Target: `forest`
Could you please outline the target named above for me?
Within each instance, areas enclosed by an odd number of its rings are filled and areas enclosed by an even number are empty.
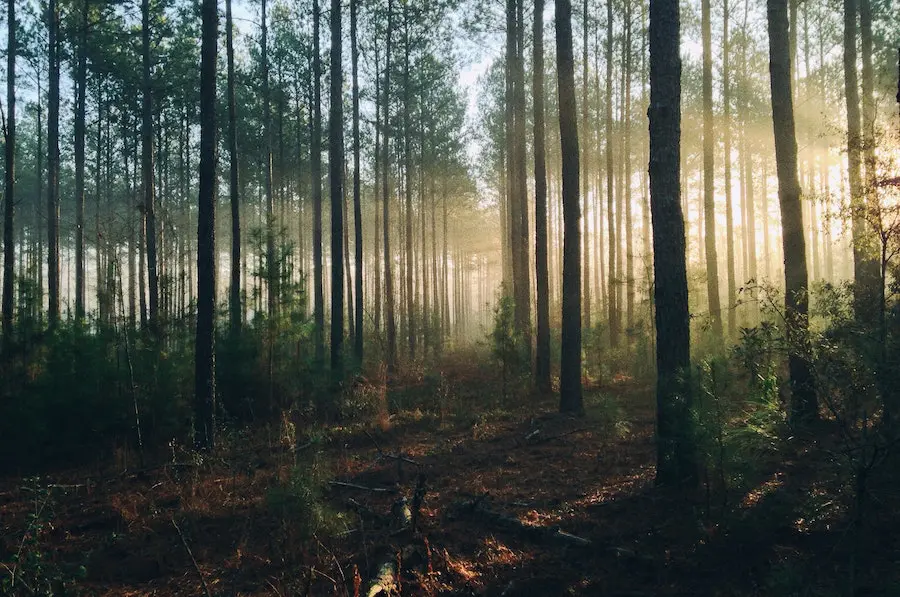
[[[900,596],[900,6],[893,0],[8,0],[0,17],[2,164],[2,327],[0,331],[0,596],[557,596]]]

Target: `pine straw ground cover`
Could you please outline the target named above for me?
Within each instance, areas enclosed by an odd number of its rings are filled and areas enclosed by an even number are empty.
[[[402,571],[394,588],[401,595],[841,595],[848,558],[846,513],[836,492],[816,470],[814,449],[804,448],[806,459],[762,465],[754,492],[730,496],[714,489],[684,496],[653,487],[653,397],[647,387],[624,380],[587,395],[588,415],[580,420],[554,414],[555,402],[523,397],[518,406],[479,417],[401,412],[379,424],[319,429],[319,439],[308,444],[299,432],[295,450],[285,450],[263,430],[232,443],[211,456],[122,473],[75,470],[33,480],[7,479],[0,484],[0,572],[8,578],[16,569],[19,583],[0,592],[29,595],[43,580],[55,593],[120,596],[167,595],[251,596],[365,595],[378,562],[395,562]],[[886,586],[883,574],[896,574],[897,524],[890,523],[856,559],[880,553],[879,563],[858,574],[857,586]],[[425,489],[414,531],[397,524],[398,497],[414,505],[416,488]],[[816,482],[824,505],[814,523],[796,523]],[[34,527],[36,508],[43,502],[42,527]]]

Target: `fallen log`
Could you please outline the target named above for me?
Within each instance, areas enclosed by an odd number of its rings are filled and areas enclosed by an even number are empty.
[[[400,595],[400,588],[398,574],[398,566],[396,554],[391,550],[385,549],[381,555],[374,560],[375,564],[372,569],[371,578],[366,593],[366,597],[392,597]]]
[[[563,545],[575,547],[587,547],[592,544],[590,540],[564,531],[559,526],[547,527],[527,524],[512,516],[485,507],[483,497],[467,501],[457,505],[453,510],[457,516],[467,517],[523,536],[535,542],[556,543]]]
[[[371,492],[376,493],[385,493],[394,494],[398,492],[396,489],[375,487],[370,487],[347,482],[336,481],[329,481],[329,485]]]

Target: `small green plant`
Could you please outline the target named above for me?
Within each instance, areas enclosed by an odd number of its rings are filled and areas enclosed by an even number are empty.
[[[269,490],[267,497],[267,505],[280,519],[280,536],[282,547],[286,553],[299,553],[302,546],[319,534],[330,534],[344,529],[340,528],[341,516],[330,508],[325,499],[325,488],[330,476],[320,454],[313,452],[309,457],[296,463],[289,471],[286,477]]]
[[[86,569],[82,564],[71,570],[66,570],[58,564],[47,559],[43,545],[44,534],[52,527],[53,511],[52,488],[42,484],[40,478],[27,479],[23,490],[31,494],[32,509],[27,516],[26,525],[16,553],[12,557],[10,564],[3,563],[5,575],[0,579],[0,594],[14,596],[64,597],[78,594],[75,580],[86,577]]]
[[[509,381],[519,381],[523,374],[527,371],[529,366],[524,338],[516,328],[514,317],[515,305],[513,298],[505,295],[499,297],[493,312],[493,327],[490,334],[491,354],[501,368],[501,396],[504,403],[507,399]]]

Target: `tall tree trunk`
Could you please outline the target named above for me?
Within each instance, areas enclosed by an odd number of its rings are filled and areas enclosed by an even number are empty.
[[[88,1],[83,0],[80,4],[79,36],[76,53],[75,82],[74,149],[75,171],[75,202],[76,216],[75,237],[76,265],[75,316],[77,321],[82,322],[85,315],[85,248],[84,244],[85,210],[84,170],[85,166],[85,123],[87,78],[86,55],[88,16]],[[15,2],[10,0],[10,6]]]
[[[537,322],[534,379],[536,388],[541,391],[547,393],[551,390],[549,291],[547,214],[547,185],[545,157],[544,106],[544,79],[543,20],[544,0],[535,0],[533,18],[533,113],[535,200],[535,257]]]
[[[275,226],[275,216],[273,172],[273,160],[271,118],[268,43],[267,0],[261,0],[261,54],[260,58],[262,71],[262,106],[264,166],[264,182],[266,213],[266,270],[267,310],[270,326],[274,325],[274,318],[277,308],[279,297],[280,258],[276,251]]]
[[[404,268],[405,297],[408,347],[410,359],[415,359],[416,345],[415,297],[413,283],[413,236],[412,221],[413,217],[412,204],[412,157],[410,148],[411,138],[410,112],[411,108],[410,65],[410,45],[408,3],[404,2],[402,6],[403,22],[403,157],[404,183],[405,213],[405,232],[404,237],[405,245]]]
[[[808,304],[806,259],[799,183],[797,171],[797,153],[791,84],[790,48],[788,32],[787,0],[767,0],[767,15],[769,35],[769,48],[770,80],[779,198],[782,222],[782,241],[784,256],[786,330],[789,348],[789,368],[792,390],[792,418],[797,421],[811,420],[817,417],[817,404],[811,371],[805,358],[808,320],[807,316]]]
[[[5,181],[4,189],[3,254],[2,319],[3,351],[4,355],[8,352],[12,344],[14,301],[13,303],[15,247],[14,241],[15,173],[16,128],[16,99],[15,95],[17,44],[16,35],[17,31],[14,0],[8,0],[7,21],[7,112],[5,138]]]
[[[626,325],[629,330],[633,329],[634,319],[635,285],[632,198],[631,143],[631,90],[632,68],[632,5],[631,0],[625,0],[625,7],[624,64],[625,83],[623,87],[623,137],[622,160],[624,189],[625,247]]]
[[[51,330],[58,325],[60,317],[60,259],[59,236],[60,213],[59,190],[60,157],[59,142],[60,76],[59,40],[58,42],[60,18],[58,0],[49,0],[49,33],[48,38],[49,48],[48,133],[48,304],[48,319]]]
[[[386,351],[386,364],[389,373],[395,373],[397,364],[396,326],[392,268],[393,257],[390,248],[390,212],[389,207],[391,194],[390,183],[390,96],[391,49],[393,14],[393,7],[392,0],[388,0],[387,12],[386,45],[386,62],[385,66],[383,116],[384,127],[383,136],[383,213],[382,217],[383,231],[384,252],[385,311],[387,344]]]
[[[613,101],[613,17],[612,0],[607,0],[606,78],[606,111],[605,115],[606,123],[606,173],[607,205],[607,223],[609,243],[608,268],[609,272],[608,295],[610,346],[614,348],[619,345],[620,325],[620,316],[616,299],[619,273],[617,269],[616,256],[617,239],[614,212],[615,198],[614,194],[613,127],[612,107]]]
[[[650,197],[652,217],[654,260],[654,292],[656,308],[657,422],[657,460],[656,483],[672,485],[696,483],[698,473],[691,430],[690,341],[684,224],[680,198],[681,65],[680,50],[680,12],[678,0],[657,0],[651,3],[648,32],[650,57],[649,154]]]
[[[330,96],[329,125],[329,172],[331,219],[331,335],[330,360],[333,382],[339,383],[343,376],[344,302],[344,187],[343,87],[342,44],[341,26],[342,20],[340,0],[331,0]]]
[[[159,287],[157,248],[157,229],[156,225],[154,187],[153,106],[151,72],[150,41],[150,0],[142,0],[142,149],[142,177],[143,209],[145,214],[146,228],[145,238],[146,242],[146,260],[148,283],[148,324],[152,334],[158,334],[160,330],[158,317]]]
[[[375,200],[375,226],[373,243],[374,253],[374,296],[373,307],[374,313],[373,317],[376,336],[380,337],[382,308],[381,251],[381,221],[378,203],[380,197],[381,165],[381,134],[382,128],[381,107],[381,88],[380,65],[377,36],[374,42],[375,86],[375,126],[373,180],[373,192]]]
[[[314,332],[315,358],[318,363],[323,363],[325,354],[324,341],[324,299],[323,276],[322,207],[321,155],[321,80],[320,33],[320,13],[319,0],[313,0],[313,42],[312,52],[313,80],[311,159],[313,210],[313,240]]]
[[[556,16],[555,22],[558,77],[559,124],[561,146],[564,220],[564,247],[562,326],[560,388],[560,412],[583,413],[582,392],[581,265],[580,221],[581,215],[578,193],[579,189],[579,144],[576,118],[577,112],[575,92],[573,42],[571,19],[571,0],[555,0]]]
[[[215,252],[216,161],[216,73],[218,26],[217,0],[203,0],[201,5],[202,23],[201,34],[200,129],[200,147],[197,258],[198,290],[195,360],[195,445],[199,448],[213,448],[215,433],[214,413],[215,409],[215,305],[216,271]]]
[[[729,33],[729,5],[728,0],[723,0],[723,19],[722,62],[723,89],[722,93],[723,103],[724,170],[725,182],[726,234],[728,301],[728,333],[731,338],[736,337],[737,327],[737,290],[735,264],[734,232],[732,190],[732,172],[731,168],[732,160],[731,114],[730,48]]]
[[[580,160],[581,193],[583,198],[584,212],[582,236],[583,246],[582,250],[584,263],[583,268],[583,326],[588,329],[592,328],[591,307],[591,253],[588,217],[590,170],[590,150],[588,122],[589,107],[588,96],[589,85],[588,52],[588,0],[583,0],[582,7],[582,103],[581,149],[582,153]]]
[[[860,105],[857,64],[857,24],[858,0],[844,0],[844,19],[843,40],[844,54],[843,61],[847,122],[847,144],[848,178],[850,189],[850,197],[854,275],[854,306],[857,317],[860,321],[871,321],[875,312],[875,285],[878,278],[877,263],[871,255],[872,251],[865,217],[866,203],[861,171],[861,160],[863,141],[860,122]]]
[[[703,57],[702,91],[703,109],[703,183],[706,267],[709,310],[711,321],[711,329],[715,342],[721,341],[723,337],[719,288],[715,224],[714,165],[714,149],[715,141],[713,129],[712,68],[711,43],[711,19],[710,0],[702,0],[702,35]]]
[[[350,0],[350,24],[352,73],[353,165],[354,169],[353,180],[353,206],[354,214],[355,288],[356,299],[354,316],[355,320],[354,355],[359,366],[361,366],[363,357],[363,308],[364,304],[363,291],[363,242],[361,200],[360,155],[359,100],[358,69],[359,50],[357,40],[357,22],[358,0]]]
[[[226,12],[226,46],[227,78],[226,97],[228,113],[227,141],[229,157],[229,193],[231,212],[231,258],[229,302],[229,315],[231,331],[239,332],[243,321],[241,301],[241,240],[238,151],[237,145],[234,53],[233,36],[232,0],[225,0]]]

